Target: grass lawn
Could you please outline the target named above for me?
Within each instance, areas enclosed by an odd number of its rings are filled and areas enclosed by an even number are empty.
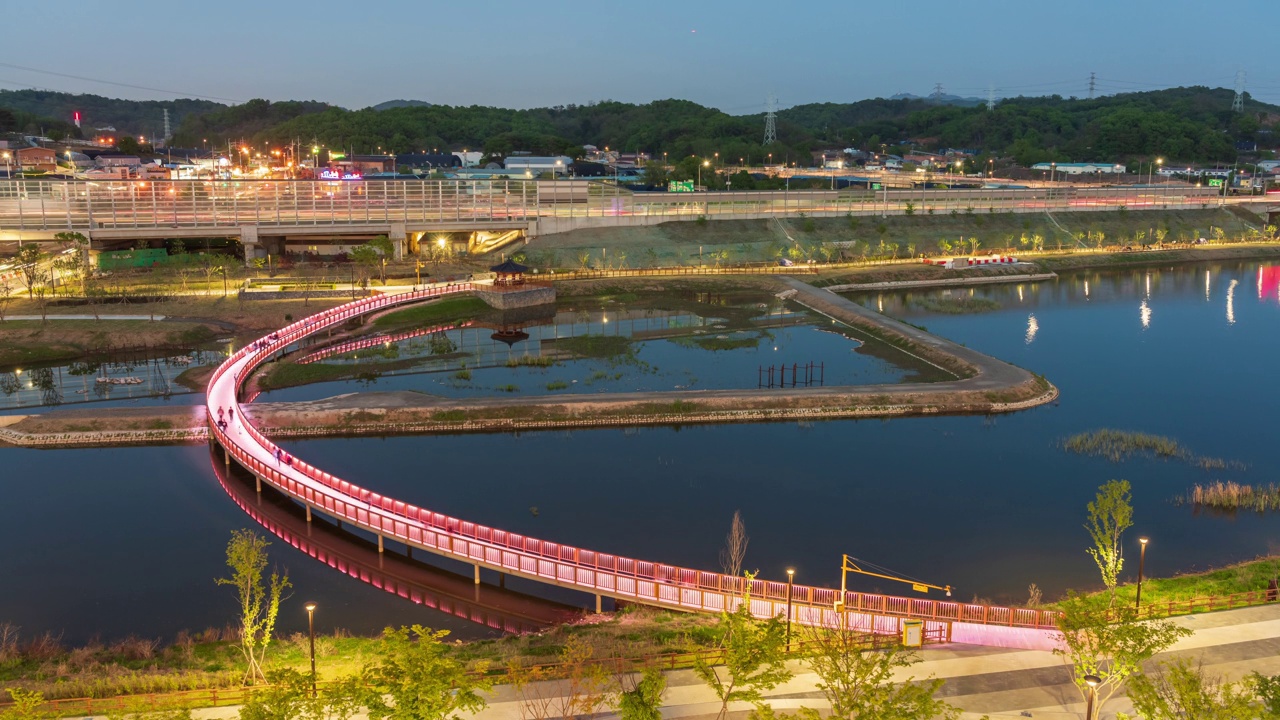
[[[375,319],[372,324],[378,331],[394,328],[424,326],[474,317],[490,308],[482,300],[472,297],[456,297],[443,299],[390,312]]]
[[[1200,573],[1188,574],[1167,578],[1145,578],[1142,587],[1142,605],[1147,606],[1183,602],[1188,600],[1214,597],[1221,598],[1230,595],[1253,592],[1262,593],[1266,591],[1270,580],[1280,576],[1280,557],[1266,557]],[[1119,602],[1133,603],[1136,598],[1136,582],[1117,586],[1117,597]],[[1137,557],[1128,559],[1128,569],[1136,570]],[[1089,594],[1103,594],[1105,590]]]

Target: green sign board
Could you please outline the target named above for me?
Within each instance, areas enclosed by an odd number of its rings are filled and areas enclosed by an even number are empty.
[[[1210,179],[1207,184],[1211,187],[1223,187],[1224,181],[1220,179]]]
[[[871,189],[874,190],[881,190],[882,188],[882,184],[880,183],[872,183],[871,185]]]
[[[675,181],[669,181],[668,190],[670,192],[694,192],[694,180]]]

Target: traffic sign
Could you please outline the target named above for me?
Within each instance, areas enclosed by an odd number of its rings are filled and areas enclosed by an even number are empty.
[[[669,181],[668,190],[670,192],[694,192],[694,180],[677,181],[673,180]]]

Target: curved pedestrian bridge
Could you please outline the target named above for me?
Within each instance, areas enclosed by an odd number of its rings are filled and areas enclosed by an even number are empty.
[[[304,506],[308,519],[314,511],[375,535],[381,551],[386,539],[472,565],[477,585],[483,568],[593,594],[598,609],[603,597],[680,610],[715,613],[734,610],[748,596],[753,615],[771,618],[790,611],[797,623],[836,626],[842,621],[834,608],[837,600],[844,600],[847,627],[866,632],[898,634],[903,619],[923,619],[926,636],[935,640],[1031,648],[1049,648],[1056,615],[1048,611],[846,591],[842,599],[838,590],[760,579],[752,580],[594,551],[513,533],[435,512],[367,489],[286,454],[247,419],[239,400],[241,387],[258,366],[309,337],[368,313],[476,289],[471,282],[358,300],[299,320],[237,351],[215,371],[208,385],[206,402],[212,435],[223,448],[227,465],[233,458],[258,479]],[[224,429],[217,424],[219,409],[228,420]]]

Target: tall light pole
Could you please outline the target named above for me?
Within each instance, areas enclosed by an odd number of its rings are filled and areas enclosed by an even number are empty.
[[[787,614],[786,637],[786,650],[789,654],[791,648],[792,603],[793,583],[795,570],[792,568],[787,568]]]
[[[1135,609],[1140,609],[1142,585],[1144,576],[1145,553],[1150,539],[1144,536],[1139,538],[1140,546],[1140,562],[1136,594]]]
[[[314,602],[308,602],[305,606],[308,616],[309,635],[310,647],[311,681],[312,696],[316,698],[317,690],[317,681],[315,653],[314,612],[317,606]]]
[[[1050,183],[1052,183],[1054,179],[1054,174],[1056,170],[1056,162],[1051,162],[1051,166]]]
[[[708,167],[711,163],[705,159],[698,167],[698,185],[702,187],[701,176],[701,171],[703,167]]]
[[[1101,682],[1101,678],[1095,675],[1087,675],[1083,678],[1089,689],[1088,693],[1085,720],[1093,720],[1093,711],[1096,695],[1096,689]]]

